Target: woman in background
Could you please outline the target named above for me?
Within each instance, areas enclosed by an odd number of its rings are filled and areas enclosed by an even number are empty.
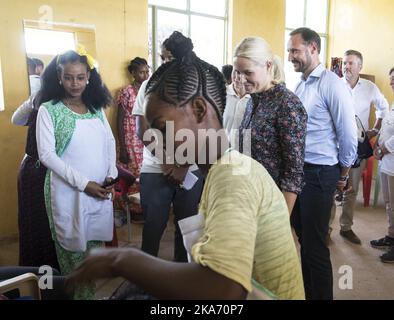
[[[48,169],[45,180],[44,190],[47,213],[62,275],[69,274],[83,258],[90,248],[102,246],[102,242],[112,240],[113,232],[113,206],[110,196],[113,191],[112,186],[104,187],[104,183],[109,183],[117,177],[115,141],[103,109],[111,103],[111,96],[94,66],[94,59],[85,52],[68,51],[53,60],[43,74],[42,87],[37,102],[40,106],[37,118],[37,127],[36,134],[39,159]],[[90,299],[94,297],[94,288],[79,288],[74,295],[75,299]]]
[[[54,268],[59,269],[54,243],[52,239],[47,215],[45,206],[44,191],[44,182],[47,169],[39,160],[37,151],[36,132],[36,121],[39,107],[35,93],[15,111],[12,117],[11,122],[16,125],[23,126],[28,126],[28,130],[25,151],[25,155],[20,166],[18,177],[18,216],[19,238],[19,265],[39,267],[44,265],[48,265]]]
[[[138,93],[142,83],[149,78],[149,67],[147,61],[139,56],[130,61],[128,72],[133,76],[133,82],[121,90],[118,96],[117,102],[118,110],[117,122],[118,126],[118,138],[119,146],[118,165],[123,168],[131,172],[131,173],[135,178],[139,178],[143,159],[143,144],[137,135],[136,128],[136,119],[132,114]],[[136,204],[132,204],[131,212],[132,212],[134,221],[143,221],[141,205]],[[128,188],[128,193],[136,193],[140,192],[139,182],[136,182]]]

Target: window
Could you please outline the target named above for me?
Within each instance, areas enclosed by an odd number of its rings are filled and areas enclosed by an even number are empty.
[[[292,90],[294,89],[300,78],[300,73],[295,72],[292,64],[287,59],[288,55],[287,50],[287,43],[289,38],[289,34],[295,29],[299,27],[308,27],[319,33],[321,40],[321,46],[320,61],[325,65],[327,52],[328,26],[328,0],[286,0],[286,19],[285,42],[285,55],[284,53],[285,60],[284,67],[285,65],[286,83],[288,88]]]
[[[149,0],[148,20],[149,22],[149,63],[156,69],[161,65],[160,55],[161,45],[165,39],[169,37],[174,31],[178,31],[191,38],[198,56],[203,59],[219,68],[225,64],[227,54],[226,50],[227,44],[228,0]]]
[[[32,54],[41,55],[52,55],[54,56],[62,52],[69,50],[75,50],[75,40],[74,33],[48,30],[43,30],[31,28],[25,28],[25,36],[26,52],[28,55]]]

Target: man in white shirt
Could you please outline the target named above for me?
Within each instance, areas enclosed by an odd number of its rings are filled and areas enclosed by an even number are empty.
[[[376,85],[372,82],[368,80],[360,78],[360,72],[363,66],[363,57],[361,53],[355,50],[349,50],[344,53],[343,72],[344,75],[343,80],[351,93],[354,101],[355,111],[356,115],[360,120],[367,134],[369,139],[375,137],[378,133],[381,127],[383,118],[388,112],[389,106],[387,101]],[[361,241],[351,228],[353,224],[354,209],[358,192],[361,175],[367,164],[368,159],[363,159],[359,167],[351,169],[349,176],[349,185],[353,187],[350,191],[345,193],[343,204],[342,213],[340,217],[340,227],[341,225],[340,235],[354,244],[361,244]],[[369,131],[370,113],[372,105],[376,108],[376,120],[374,125]],[[335,206],[333,206],[331,219],[331,223],[335,216]],[[332,230],[330,226],[329,232]]]
[[[232,77],[232,83],[227,86],[227,93],[226,106],[223,115],[223,126],[228,136],[232,146],[238,146],[239,138],[239,129],[244,116],[245,111],[248,103],[251,98],[249,94],[246,94],[244,87],[241,82],[235,78],[233,72]]]

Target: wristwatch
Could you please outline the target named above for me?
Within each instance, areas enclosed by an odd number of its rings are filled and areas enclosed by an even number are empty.
[[[347,176],[340,176],[339,181],[341,181],[345,182],[349,179],[349,175],[345,175]]]
[[[378,147],[380,148],[377,148],[377,152],[376,150],[378,156],[381,157],[383,156],[383,152],[382,148]]]
[[[378,135],[380,130],[376,128],[374,128],[370,130],[375,133],[377,135]]]

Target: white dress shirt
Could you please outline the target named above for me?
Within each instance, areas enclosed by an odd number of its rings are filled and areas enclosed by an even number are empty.
[[[31,113],[34,107],[34,101],[35,95],[32,95],[20,106],[16,109],[12,116],[11,121],[13,124],[21,126],[26,126],[28,122]]]
[[[383,146],[383,144],[390,153],[384,155],[380,163],[380,171],[391,176],[394,176],[394,109],[389,112],[387,116],[383,119],[382,126],[380,133],[379,141],[379,145]]]
[[[236,141],[238,137],[239,139],[238,130],[242,122],[247,105],[250,99],[250,95],[248,94],[241,98],[237,95],[232,84],[227,86],[227,92],[226,105],[225,110],[223,114],[223,126],[232,145],[238,145]]]
[[[347,82],[345,77],[342,77],[343,80],[353,96],[356,115],[359,117],[362,123],[365,130],[368,130],[369,126],[369,121],[370,111],[372,104],[375,106],[376,112],[376,119],[380,118],[383,119],[387,114],[389,109],[389,105],[387,101],[376,85],[372,82],[366,79],[359,78],[357,83],[354,88],[351,88],[350,84]]]

